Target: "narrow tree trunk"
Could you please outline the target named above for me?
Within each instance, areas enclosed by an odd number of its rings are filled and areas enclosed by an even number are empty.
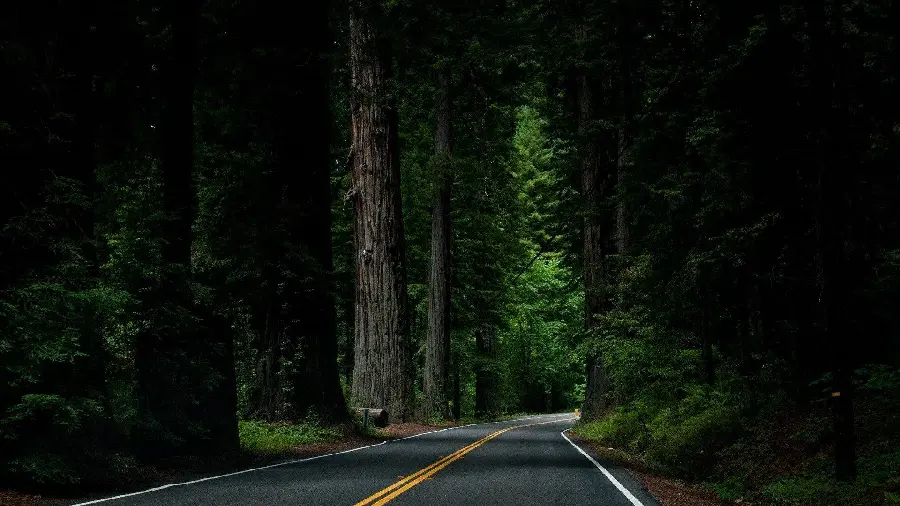
[[[458,354],[455,354],[452,361],[453,373],[453,404],[452,415],[454,420],[458,421],[461,417],[461,374],[460,359]]]
[[[376,2],[369,0],[352,0],[350,5],[351,127],[351,140],[353,148],[352,191],[355,197],[355,217],[354,240],[356,256],[356,287],[354,369],[352,392],[352,404],[358,406],[378,406],[388,410],[392,419],[403,420],[411,415],[412,382],[409,367],[410,353],[404,234],[401,202],[399,160],[396,111],[389,96],[391,58],[387,55],[387,45],[379,36],[373,19],[379,8]]]
[[[623,125],[617,130],[617,141],[616,180],[617,189],[616,206],[615,238],[616,242],[616,253],[620,255],[624,255],[628,253],[629,237],[628,222],[626,204],[624,194],[625,188],[627,160],[626,159],[628,147],[627,142],[627,135],[625,126]],[[627,119],[624,113],[621,120],[624,123]],[[625,100],[624,94],[622,99]]]
[[[494,350],[494,329],[489,326],[483,326],[475,331],[475,360],[474,364],[475,382],[475,417],[489,417],[496,414],[496,379],[490,365],[495,361]]]
[[[428,419],[433,416],[449,417],[448,383],[450,340],[450,226],[451,184],[450,165],[451,105],[449,72],[443,69],[439,75],[435,145],[436,151],[434,164],[436,193],[432,216],[431,259],[429,282],[428,320],[424,380],[425,405],[424,418]]]

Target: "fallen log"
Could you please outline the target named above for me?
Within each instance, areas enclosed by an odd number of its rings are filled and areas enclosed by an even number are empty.
[[[386,427],[389,423],[389,415],[386,410],[379,408],[361,408],[357,407],[355,409],[364,420],[365,418],[365,411],[368,410],[369,423],[377,427]]]

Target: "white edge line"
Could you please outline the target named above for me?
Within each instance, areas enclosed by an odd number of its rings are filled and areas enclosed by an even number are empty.
[[[391,440],[386,440],[376,444],[363,446],[341,451],[300,459],[291,460],[265,466],[238,471],[221,475],[211,476],[191,481],[167,484],[140,491],[73,504],[70,506],[83,506],[116,500],[157,491],[169,488],[194,484],[203,482],[271,468],[310,461],[379,446],[392,442],[400,441],[430,434],[484,424],[473,423],[465,425],[449,427]],[[554,415],[538,415],[530,417],[487,423],[498,423],[519,421]]]
[[[586,452],[567,437],[565,433],[571,429],[567,429],[559,433],[563,438],[599,469],[616,488],[635,506],[644,506],[643,503],[639,500],[625,487],[605,468]]]

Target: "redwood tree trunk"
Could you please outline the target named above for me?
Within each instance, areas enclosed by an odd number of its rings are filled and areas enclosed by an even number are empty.
[[[598,326],[597,315],[603,312],[606,308],[604,265],[605,247],[609,238],[609,228],[605,214],[600,207],[608,177],[603,171],[603,165],[598,137],[593,131],[594,111],[594,90],[589,76],[581,75],[577,80],[578,124],[579,135],[583,143],[583,152],[581,156],[581,188],[585,211],[583,226],[583,261],[585,292],[585,322],[588,329],[595,332]],[[605,401],[607,386],[606,373],[598,350],[593,350],[588,353],[587,364],[587,380],[583,412],[586,419],[598,416],[607,408]]]
[[[304,292],[299,338],[300,352],[306,361],[294,388],[298,396],[298,408],[316,411],[333,423],[349,420],[343,393],[340,386],[337,356],[337,330],[335,293],[333,278],[332,229],[330,174],[330,129],[324,127],[318,136],[299,136],[307,141],[301,141],[301,151],[305,158],[306,172],[306,184],[298,187],[300,207],[299,235],[306,246],[315,265],[312,274],[312,286]],[[303,100],[303,116],[316,124],[331,125],[329,89],[330,67],[327,59],[331,37],[328,28],[328,11],[326,3],[320,2],[308,32],[313,35],[309,44],[311,53],[302,69],[301,83],[307,83]]]
[[[412,381],[409,369],[410,357],[408,310],[403,222],[401,199],[396,110],[389,95],[391,63],[385,42],[377,33],[373,20],[379,8],[376,2],[369,0],[353,0],[350,5],[351,139],[353,148],[352,181],[355,204],[354,242],[356,254],[355,335],[352,403],[356,406],[385,408],[393,420],[405,420],[411,415]]]
[[[448,392],[448,383],[450,340],[450,241],[451,235],[450,208],[451,202],[450,151],[451,119],[450,79],[448,71],[442,71],[439,77],[437,109],[437,125],[435,139],[435,179],[436,193],[432,217],[431,260],[429,282],[428,323],[424,378],[424,390],[425,396],[424,417],[441,416],[445,418],[449,417]]]
[[[619,25],[616,31],[616,41],[618,57],[618,107],[619,125],[616,132],[616,167],[615,182],[616,186],[615,225],[615,238],[616,254],[623,255],[627,253],[629,242],[628,217],[625,198],[630,138],[629,124],[633,114],[634,86],[632,73],[632,49],[640,44],[640,39],[636,40],[631,3],[621,2],[619,6]]]

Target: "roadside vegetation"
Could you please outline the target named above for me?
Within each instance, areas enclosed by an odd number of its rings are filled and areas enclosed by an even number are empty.
[[[835,481],[833,462],[834,435],[829,425],[831,415],[828,392],[823,392],[810,406],[802,408],[785,396],[766,397],[753,390],[758,384],[728,391],[728,383],[740,382],[737,378],[725,378],[711,387],[698,384],[682,398],[661,398],[649,393],[632,402],[618,406],[607,415],[597,420],[580,423],[573,431],[603,456],[649,473],[679,479],[713,492],[724,502],[779,506],[813,506],[897,504],[900,495],[900,374],[884,366],[859,369],[855,376],[857,387],[856,419],[858,458],[858,478],[852,483]],[[667,386],[645,384],[646,393]],[[675,391],[683,385],[667,385]]]
[[[296,423],[269,423],[251,420],[251,421],[239,421],[239,430],[240,446],[243,451],[255,454],[282,454],[299,446],[326,443],[332,443],[340,441],[343,435],[347,433],[346,428],[343,432],[336,428],[323,427],[318,423],[314,422]]]

